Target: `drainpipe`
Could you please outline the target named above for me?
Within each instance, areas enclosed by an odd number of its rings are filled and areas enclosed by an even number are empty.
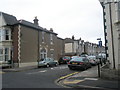
[[[40,50],[39,41],[40,43],[39,38],[40,38],[39,33],[39,29],[38,31],[38,58],[37,62],[39,62],[40,57],[40,53],[39,48]]]

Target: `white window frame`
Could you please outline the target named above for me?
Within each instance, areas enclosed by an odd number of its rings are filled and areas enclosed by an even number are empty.
[[[0,62],[3,61],[3,48],[0,48]]]
[[[0,48],[2,51],[3,49],[2,54],[0,52],[0,57],[3,59],[1,60],[0,61],[7,61],[11,59],[11,48],[9,47],[2,47],[4,48]],[[5,50],[8,49],[7,54]],[[6,57],[7,55],[7,59]]]
[[[9,48],[5,48],[4,50],[4,54],[5,60],[6,61],[10,60],[10,52],[9,54],[10,50]],[[7,54],[6,52],[7,49]]]
[[[41,48],[40,51],[40,59],[47,58],[47,49],[45,49],[45,52],[41,51],[43,48]]]
[[[50,44],[53,44],[53,34],[50,34]]]
[[[42,32],[42,43],[44,43],[44,38],[45,40],[44,36],[45,32],[43,30]]]
[[[1,30],[0,31],[0,41],[10,41],[11,39],[11,30],[9,29],[3,29]],[[8,39],[6,38],[7,36],[8,35]],[[8,34],[7,33],[8,30]]]

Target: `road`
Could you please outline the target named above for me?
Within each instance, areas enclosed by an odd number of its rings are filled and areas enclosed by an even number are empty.
[[[5,88],[64,88],[61,86],[56,84],[55,81],[55,80],[59,79],[59,78],[67,75],[73,73],[78,72],[80,71],[76,71],[68,70],[70,69],[66,66],[68,65],[60,65],[56,67],[43,68],[39,68],[31,70],[24,71],[18,72],[11,72],[3,73],[2,76],[2,87]]]

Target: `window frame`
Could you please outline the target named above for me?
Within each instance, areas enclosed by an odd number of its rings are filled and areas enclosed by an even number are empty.
[[[10,41],[11,39],[11,30],[9,29],[0,29],[0,41]]]
[[[53,34],[50,34],[50,44],[53,44]]]

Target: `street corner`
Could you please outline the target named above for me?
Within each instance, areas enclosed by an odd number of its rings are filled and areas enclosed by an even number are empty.
[[[79,87],[80,88],[98,88],[93,85],[89,85],[88,83],[90,82],[90,83],[94,81],[97,81],[99,79],[97,78],[78,78],[80,79],[76,78],[71,78],[73,79],[69,78],[67,78],[63,80],[62,79],[61,84],[63,84],[65,86],[73,88]]]
[[[64,80],[63,79],[63,84],[66,85],[73,84],[77,84],[75,85],[79,84],[89,81],[93,81],[91,82],[96,81],[99,79],[97,78],[82,78],[78,77],[80,78],[68,78]]]
[[[69,78],[74,75],[78,74],[80,72],[76,72],[69,74],[65,76],[63,76],[59,78],[56,80],[55,81],[56,84],[58,85],[69,88],[70,87],[66,87],[68,86],[64,84],[66,83],[67,85],[67,82],[68,78]],[[66,82],[64,82],[64,81],[65,81]]]

